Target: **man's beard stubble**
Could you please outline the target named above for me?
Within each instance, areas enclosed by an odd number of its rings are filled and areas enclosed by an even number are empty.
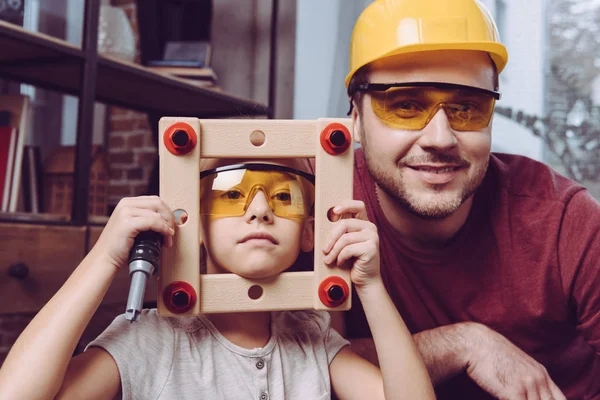
[[[360,137],[368,171],[378,186],[389,196],[396,201],[399,205],[412,214],[421,218],[429,220],[442,220],[454,214],[466,200],[472,196],[481,184],[486,173],[489,162],[489,158],[483,167],[475,171],[475,175],[465,183],[459,195],[448,198],[441,198],[420,200],[409,193],[402,179],[402,174],[384,171],[378,167],[372,154],[365,136],[364,126],[361,126]],[[469,165],[466,160],[452,156],[437,153],[431,153],[424,157],[419,157],[419,161],[438,162],[452,162],[461,165]],[[437,193],[443,191],[443,185],[433,185],[432,190]],[[393,171],[399,172],[399,166]]]

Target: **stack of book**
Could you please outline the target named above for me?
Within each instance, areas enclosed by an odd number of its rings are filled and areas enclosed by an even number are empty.
[[[216,87],[217,83],[217,76],[213,69],[209,67],[194,66],[189,64],[185,65],[181,62],[162,61],[153,61],[149,62],[148,68],[156,72],[174,76],[187,82],[188,83],[203,87]]]
[[[185,81],[187,83],[202,87],[211,88],[217,88],[217,76],[214,70],[210,66],[212,51],[210,43],[206,42],[166,42],[163,59],[159,60],[149,60],[146,65],[150,69],[156,72],[170,75]]]

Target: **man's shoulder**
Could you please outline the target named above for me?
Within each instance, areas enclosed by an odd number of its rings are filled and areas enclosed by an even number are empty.
[[[528,198],[540,201],[554,201],[564,203],[568,202],[574,194],[585,189],[582,185],[562,175],[544,163],[523,156],[503,153],[491,153],[487,179],[494,181],[494,185],[500,190],[505,191],[507,195],[516,198]]]

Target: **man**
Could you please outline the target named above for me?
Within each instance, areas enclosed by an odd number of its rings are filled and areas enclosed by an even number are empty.
[[[562,177],[541,163],[519,156],[491,153],[491,123],[495,101],[499,98],[498,77],[509,59],[489,12],[477,0],[376,0],[357,20],[351,44],[351,70],[346,79],[356,137],[363,149],[356,152],[355,197],[366,202],[370,219],[379,227],[383,277],[391,296],[412,333],[426,363],[440,399],[600,399],[600,206],[582,186]],[[370,336],[357,298],[352,309],[346,316],[347,336],[354,338]]]

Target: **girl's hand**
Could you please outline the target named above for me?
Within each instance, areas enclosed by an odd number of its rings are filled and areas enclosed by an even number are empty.
[[[124,198],[119,202],[97,242],[91,252],[106,260],[117,269],[127,264],[129,259],[129,254],[137,235],[141,232],[151,230],[163,234],[163,245],[171,247],[174,233],[175,220],[171,211],[164,201],[156,196],[142,196],[132,198]]]
[[[323,249],[325,255],[324,261],[327,265],[340,267],[350,260],[352,269],[350,276],[352,281],[359,289],[374,283],[379,283],[381,279],[380,272],[379,239],[376,226],[367,220],[366,208],[362,201],[354,200],[348,200],[333,208],[334,221],[338,218],[326,240]],[[343,218],[348,215],[352,216],[349,218]]]

